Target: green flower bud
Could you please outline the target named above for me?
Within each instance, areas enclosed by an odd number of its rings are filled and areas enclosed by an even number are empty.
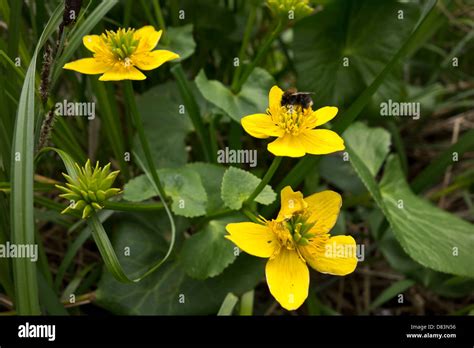
[[[119,171],[110,172],[110,163],[100,169],[98,161],[94,167],[91,166],[90,160],[88,160],[82,169],[76,162],[75,165],[78,176],[73,178],[69,175],[63,173],[64,178],[68,181],[65,185],[55,185],[62,192],[59,196],[73,202],[75,202],[62,211],[63,214],[75,211],[82,212],[82,218],[85,219],[90,216],[92,212],[97,211],[103,208],[103,202],[107,199],[120,193],[120,189],[111,187],[117,176]]]
[[[285,20],[298,20],[307,16],[311,14],[313,10],[309,5],[309,0],[267,0],[266,3],[275,17],[279,17]]]

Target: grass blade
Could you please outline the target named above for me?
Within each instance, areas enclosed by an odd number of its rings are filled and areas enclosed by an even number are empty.
[[[369,307],[369,311],[371,311],[385,303],[394,297],[408,289],[415,284],[415,281],[408,279],[404,279],[394,283],[386,289],[373,301]]]
[[[447,167],[453,164],[453,156],[456,152],[459,159],[465,152],[474,148],[474,129],[467,132],[454,144],[444,151],[425,168],[413,181],[411,185],[412,188],[415,193],[421,192],[435,184],[444,174]]]
[[[42,33],[34,53],[26,75],[20,97],[14,135],[12,163],[12,193],[11,197],[12,215],[12,233],[11,237],[12,243],[19,245],[24,244],[31,245],[35,243],[34,213],[33,198],[33,187],[34,165],[33,160],[34,144],[35,96],[36,61],[40,50],[46,41],[54,32],[62,19],[63,3],[55,10]],[[20,315],[40,315],[36,266],[28,259],[16,257],[13,261],[13,269],[15,288],[16,311]]]

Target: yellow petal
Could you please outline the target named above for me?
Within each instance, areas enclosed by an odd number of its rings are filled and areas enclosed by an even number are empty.
[[[281,107],[281,101],[283,93],[283,92],[279,87],[275,85],[271,89],[269,93],[269,106],[270,112],[274,115],[276,115]]]
[[[313,112],[311,116],[314,118],[315,122],[312,126],[311,128],[313,128],[326,123],[332,119],[336,116],[338,112],[338,107],[327,106],[319,109]]]
[[[98,79],[101,81],[109,81],[130,80],[142,80],[147,79],[145,75],[137,69],[131,65],[126,67],[121,63],[117,63],[113,68],[109,70],[105,73]]]
[[[284,308],[288,310],[294,310],[300,307],[304,302],[308,295],[309,281],[309,271],[307,265],[301,258],[296,250],[289,250],[284,247],[282,247],[277,255],[269,260],[266,265],[266,279],[271,293],[280,304]]]
[[[97,52],[100,48],[102,46],[102,42],[99,35],[87,35],[83,37],[83,43],[86,48],[90,51],[93,52]]]
[[[156,31],[153,26],[144,26],[136,31],[134,34],[134,39],[139,40],[137,48],[135,52],[138,53],[153,50],[156,46],[162,34],[162,30]]]
[[[271,116],[264,114],[254,114],[243,117],[241,120],[242,127],[244,128],[247,133],[254,137],[262,139],[271,136],[281,136],[284,131],[275,124],[272,120]]]
[[[72,70],[85,74],[98,74],[103,73],[111,68],[102,62],[94,58],[84,58],[65,64],[63,68],[65,69]]]
[[[300,191],[294,192],[290,186],[286,186],[281,192],[280,197],[281,195],[281,208],[276,221],[282,221],[280,220],[291,218],[294,213],[300,211],[304,209],[308,206],[307,202],[303,199],[303,195]]]
[[[343,139],[336,133],[330,130],[322,129],[317,129],[313,130],[307,130],[303,132],[299,135],[299,139],[306,152],[312,154],[326,154],[344,150],[345,148]]]
[[[239,223],[231,223],[226,226],[226,230],[230,233],[225,237],[235,243],[238,247],[249,254],[259,257],[263,257],[267,258],[271,256],[279,246],[276,236],[267,226],[250,222],[243,222]]]
[[[309,222],[316,222],[311,231],[311,232],[320,234],[321,233],[327,233],[332,229],[336,222],[342,203],[342,199],[340,195],[334,191],[326,190],[312,195],[304,199],[308,206],[308,210],[312,213],[308,219]]]
[[[300,141],[299,137],[290,134],[286,134],[281,137],[277,138],[276,140],[268,144],[267,148],[270,152],[276,156],[299,157],[305,156],[305,149]]]
[[[322,273],[342,276],[352,273],[355,269],[357,265],[356,243],[353,237],[341,235],[329,238],[324,244],[318,246],[318,237],[314,238],[308,246],[299,246],[298,249],[302,255],[312,268]]]
[[[157,50],[150,52],[144,52],[132,55],[133,64],[142,70],[151,70],[156,68],[160,66],[164,63],[171,60],[179,58],[179,55],[173,52],[166,50]]]

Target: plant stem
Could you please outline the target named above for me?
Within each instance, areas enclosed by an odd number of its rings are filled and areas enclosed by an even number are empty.
[[[244,203],[244,206],[247,206],[251,204],[254,200],[260,193],[272,178],[279,166],[282,160],[282,157],[278,156],[276,156],[270,166],[263,178],[253,192]]]
[[[248,218],[253,222],[256,223],[261,223],[261,222],[258,218],[248,207],[244,205],[241,209],[241,212]]]
[[[183,100],[199,139],[206,161],[210,161],[214,157],[212,153],[211,147],[208,143],[209,137],[204,126],[200,112],[199,107],[191,90],[187,79],[180,63],[178,63],[170,70],[177,80],[179,89],[183,98]]]
[[[144,153],[146,162],[148,169],[151,174],[152,179],[163,199],[165,199],[166,195],[164,189],[158,176],[157,172],[144,130],[142,121],[141,116],[137,109],[134,94],[132,83],[131,81],[125,81],[124,86],[124,94],[126,101],[127,106],[134,125],[138,133],[138,134],[142,149]]]
[[[155,211],[164,209],[164,205],[160,202],[156,203],[143,203],[127,202],[123,202],[105,201],[104,204],[104,208],[109,210],[133,212],[136,211],[146,212],[147,211]]]
[[[251,316],[253,312],[254,293],[253,289],[243,294],[240,300],[240,308],[239,315],[242,316]]]
[[[158,24],[161,30],[163,30],[165,33],[166,35],[166,28],[164,19],[159,1],[160,0],[153,0],[153,6]],[[165,34],[163,36],[162,40],[165,45],[166,45],[170,42],[169,41]]]
[[[217,126],[223,114],[219,114],[212,117],[211,120],[209,127],[209,137],[210,141],[211,157],[213,163],[217,163],[218,144],[217,137]]]
[[[174,247],[176,232],[176,228],[173,216],[166,202],[166,194],[157,173],[143,127],[141,116],[138,112],[135,100],[131,81],[126,81],[124,91],[127,106],[134,124],[137,130],[143,151],[145,155],[145,164],[135,153],[135,156],[140,166],[145,173],[160,197],[164,208],[169,219],[171,232],[170,244],[166,255],[143,274],[132,281],[138,282],[154,272],[157,269],[168,259]],[[115,274],[117,275],[119,280],[124,276],[122,268],[116,268],[120,266],[118,262],[115,262],[116,256],[115,259],[111,258],[106,262],[114,261],[114,265],[110,264],[108,266],[114,266],[119,272]],[[93,229],[93,235],[96,242],[102,243],[102,247],[108,247],[108,245],[104,235],[100,241]],[[113,253],[113,249],[109,248],[110,253],[109,258]],[[97,232],[101,232],[99,228]],[[100,254],[104,254],[102,250]]]
[[[242,43],[239,53],[239,66],[235,69],[232,81],[231,88],[232,92],[236,90],[240,75],[242,67],[242,63],[245,57],[245,55],[252,31],[254,28],[254,24],[256,16],[256,6],[252,6],[251,11],[247,20]]]
[[[270,34],[265,40],[253,61],[246,68],[242,76],[236,84],[233,90],[234,93],[238,93],[243,85],[246,81],[255,68],[261,61],[264,57],[274,40],[278,37],[281,32],[283,26],[281,21],[279,20]]]

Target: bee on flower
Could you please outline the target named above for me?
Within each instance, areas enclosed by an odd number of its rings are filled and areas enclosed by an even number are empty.
[[[286,310],[294,310],[300,307],[308,296],[309,280],[309,271],[308,266],[322,273],[342,276],[352,273],[357,266],[356,245],[354,238],[346,235],[330,236],[329,232],[335,224],[339,213],[342,202],[341,196],[336,192],[328,190],[304,198],[301,192],[295,192],[288,186],[281,191],[281,209],[276,219],[268,220],[261,219],[260,223],[246,222],[227,224],[226,229],[229,235],[225,236],[244,251],[257,257],[268,258],[265,271],[267,284],[272,295]]]
[[[252,136],[258,138],[276,137],[277,139],[267,145],[267,149],[276,156],[303,157],[306,153],[320,155],[345,150],[343,139],[336,132],[326,129],[313,129],[316,127],[326,123],[335,117],[338,111],[338,107],[326,106],[313,111],[310,93],[299,93],[295,91],[284,92],[277,86],[273,86],[269,93],[269,106],[266,113],[259,113],[246,116],[241,119],[241,123],[246,132]]]

